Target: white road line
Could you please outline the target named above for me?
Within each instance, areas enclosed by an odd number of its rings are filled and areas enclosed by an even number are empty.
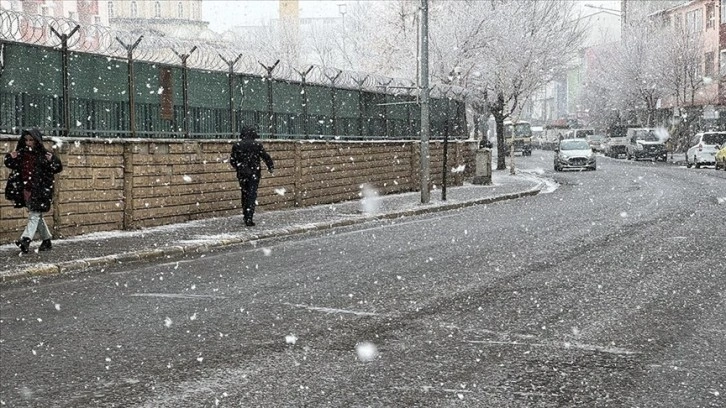
[[[153,293],[135,293],[128,296],[139,297],[158,297],[167,298],[190,299],[226,299],[226,296],[204,295],[182,294]]]
[[[475,344],[507,345],[519,346],[546,347],[553,347],[569,349],[577,349],[591,351],[596,351],[606,353],[624,355],[631,355],[640,354],[640,352],[633,351],[617,347],[592,345],[586,344],[566,342],[557,342],[535,343],[515,341],[475,340],[465,340],[465,342]]]
[[[330,314],[334,313],[343,314],[351,314],[361,316],[380,316],[379,314],[370,312],[366,312],[356,311],[341,309],[322,307],[311,306],[299,304],[283,303],[283,304],[294,307],[323,312]]]

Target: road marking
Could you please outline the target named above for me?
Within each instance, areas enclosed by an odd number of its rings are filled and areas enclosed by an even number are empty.
[[[284,305],[316,311],[324,312],[330,314],[334,313],[345,314],[351,314],[359,316],[380,316],[379,314],[370,312],[365,312],[333,308],[312,306],[299,304],[283,303]]]
[[[151,293],[136,293],[129,295],[135,297],[158,297],[167,298],[190,299],[226,299],[226,296],[204,295],[182,294]]]
[[[565,342],[556,342],[534,343],[515,341],[475,340],[465,340],[465,342],[475,344],[507,345],[519,346],[517,345],[536,347],[555,347],[569,349],[576,349],[622,355],[631,355],[640,354],[640,352],[633,351],[618,347],[592,345],[588,344]]]

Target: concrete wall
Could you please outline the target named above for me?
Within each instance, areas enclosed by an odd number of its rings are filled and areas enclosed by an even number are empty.
[[[54,149],[64,165],[64,171],[56,176],[56,196],[52,211],[44,216],[56,238],[78,235],[92,232],[136,229],[241,213],[239,191],[234,171],[228,162],[233,140],[150,140],[55,138],[51,141],[46,139],[46,147]],[[275,175],[263,171],[258,200],[260,212],[316,205],[357,199],[361,184],[368,183],[384,194],[418,191],[420,187],[419,143],[408,141],[366,142],[295,141],[264,140],[264,145],[275,161]],[[449,172],[447,178],[448,186],[460,185],[474,174],[476,141],[461,141],[448,144],[448,170],[464,167],[464,172]],[[3,196],[0,200],[0,244],[15,242],[26,225],[27,210],[14,208]],[[442,182],[443,143],[433,141],[430,145],[431,183],[439,189]],[[1,135],[0,140],[0,154],[4,155],[15,148],[17,136]],[[0,172],[0,186],[5,187],[10,170],[3,166]]]

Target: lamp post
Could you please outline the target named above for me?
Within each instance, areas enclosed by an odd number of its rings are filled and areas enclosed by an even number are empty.
[[[343,37],[342,44],[343,58],[347,60],[346,49],[346,34],[345,15],[347,11],[347,3],[339,3],[338,6],[339,13],[341,14],[342,18],[342,29]]]
[[[585,4],[584,7],[590,8],[602,11],[602,12],[620,17],[621,21],[621,38],[625,38],[625,31],[627,20],[627,5],[626,0],[621,0],[621,6],[620,10],[616,9],[609,8],[601,6],[597,6],[590,4]]]
[[[421,0],[420,39],[420,58],[419,62],[420,68],[420,92],[421,96],[420,100],[421,108],[420,156],[421,182],[421,204],[427,204],[430,200],[430,192],[429,188],[430,174],[429,159],[430,118],[429,115],[430,110],[429,101],[429,50],[428,27],[428,0]]]

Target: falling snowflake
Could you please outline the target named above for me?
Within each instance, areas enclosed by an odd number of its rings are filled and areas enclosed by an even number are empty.
[[[371,186],[367,184],[364,184],[360,186],[361,190],[360,196],[362,196],[361,203],[361,209],[363,213],[368,214],[375,214],[379,212],[380,208],[380,200],[379,193]]]
[[[298,337],[293,334],[291,334],[284,337],[287,344],[295,345],[297,340],[298,340]]]
[[[164,325],[168,328],[169,326],[170,328],[172,324],[172,320],[168,317],[166,317],[164,323]]]
[[[274,189],[274,191],[277,195],[284,196],[286,193],[286,189],[284,188],[278,188]]]
[[[375,360],[378,356],[378,352],[377,348],[373,343],[367,342],[361,342],[356,345],[356,349],[357,355],[359,360],[366,362]]]
[[[192,177],[188,175],[185,175],[182,177],[184,181],[188,183],[192,181]]]

